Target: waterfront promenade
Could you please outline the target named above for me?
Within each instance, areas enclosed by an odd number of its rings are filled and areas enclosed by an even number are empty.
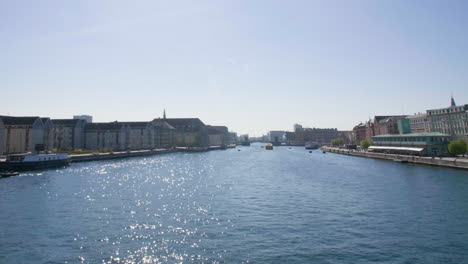
[[[325,146],[320,149],[326,152],[367,158],[381,159],[386,160],[407,163],[419,164],[426,165],[443,167],[468,170],[468,158],[458,157],[422,157],[406,155],[395,154],[377,153],[364,151],[360,151],[344,149]]]

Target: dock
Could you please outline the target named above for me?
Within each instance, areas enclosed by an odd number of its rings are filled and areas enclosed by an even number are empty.
[[[345,155],[376,159],[387,160],[402,163],[414,164],[418,164],[442,167],[458,169],[468,170],[468,158],[452,157],[423,157],[406,155],[394,154],[379,153],[363,151],[357,151],[353,150],[336,148],[325,146],[321,148],[322,151],[327,152]]]

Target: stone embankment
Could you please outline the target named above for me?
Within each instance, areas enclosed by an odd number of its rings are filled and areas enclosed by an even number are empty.
[[[353,156],[387,160],[405,163],[421,164],[435,166],[445,167],[468,170],[468,158],[445,157],[441,158],[437,157],[423,157],[404,155],[393,154],[377,153],[372,152],[343,149],[324,146],[325,147],[321,147],[322,151]]]
[[[158,149],[154,150],[145,150],[129,151],[119,152],[101,153],[79,154],[75,154],[69,155],[72,162],[84,162],[100,160],[116,159],[132,157],[146,156],[176,152],[176,149]]]
[[[98,153],[78,154],[73,154],[69,155],[72,162],[76,163],[77,162],[84,162],[100,160],[118,159],[123,158],[136,157],[143,156],[147,156],[177,152],[202,152],[212,150],[219,150],[224,148],[220,146],[212,146],[203,148],[201,147],[198,148],[194,147],[190,148],[184,147],[180,147],[173,149],[166,149],[144,150],[127,151],[119,152]]]

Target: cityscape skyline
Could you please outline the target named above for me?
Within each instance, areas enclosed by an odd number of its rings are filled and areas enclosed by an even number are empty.
[[[0,106],[0,115],[27,116],[48,116],[52,118],[69,118],[77,114],[91,114],[96,122],[146,120],[161,117],[165,108],[169,117],[198,117],[208,124],[224,124],[237,133],[260,136],[271,130],[292,130],[293,124],[299,123],[306,127],[336,128],[349,131],[357,124],[375,115],[406,115],[449,106],[451,93],[459,104],[468,103],[468,56],[464,47],[468,46],[468,37],[466,33],[468,4],[463,1],[385,2],[365,1],[295,1],[286,5],[279,1],[193,2],[185,1],[166,3],[147,1],[128,3],[121,1],[81,1],[77,3],[48,1],[5,2],[0,3],[0,32],[7,41],[0,42],[0,87],[3,100]]]

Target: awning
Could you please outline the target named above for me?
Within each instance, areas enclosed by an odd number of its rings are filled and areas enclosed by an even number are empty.
[[[417,152],[421,152],[425,149],[423,148],[405,147],[384,146],[383,146],[371,146],[370,145],[369,150],[386,150],[403,151]]]

